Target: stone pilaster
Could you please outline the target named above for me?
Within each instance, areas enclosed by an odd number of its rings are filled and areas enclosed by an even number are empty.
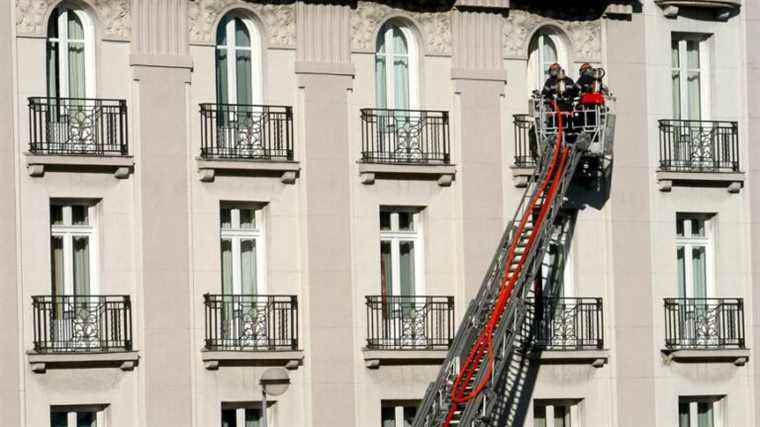
[[[138,343],[144,354],[140,369],[143,398],[143,426],[192,426],[191,361],[199,346],[192,345],[191,324],[191,308],[200,302],[200,296],[192,294],[189,254],[189,169],[191,162],[189,154],[187,113],[191,62],[187,54],[186,0],[132,0],[133,29],[130,61],[134,79],[131,108],[136,162],[136,201],[138,222],[141,231],[138,248],[140,272],[137,298],[142,302],[143,311],[139,314]]]

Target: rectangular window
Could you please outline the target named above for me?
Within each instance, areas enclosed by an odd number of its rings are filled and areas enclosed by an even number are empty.
[[[260,205],[238,205],[232,206],[222,205],[220,212],[220,233],[222,280],[222,290],[224,295],[258,295],[264,293],[264,270],[263,266],[264,252],[264,242],[263,213]]]
[[[254,402],[245,404],[235,403],[222,403],[221,420],[221,427],[258,427],[262,425],[262,418],[261,403]]]
[[[700,34],[673,33],[671,41],[671,51],[673,115],[675,119],[694,120],[705,120],[709,118],[709,52],[707,44],[708,36]]]
[[[690,396],[688,397],[679,397],[678,412],[679,427],[723,427],[722,417],[722,400],[723,396]]]
[[[106,405],[78,405],[76,406],[52,406],[50,410],[50,423],[51,427],[106,427],[105,411],[107,407]]]
[[[580,406],[581,400],[577,399],[559,400],[554,400],[536,399],[534,402],[533,414],[535,427],[581,427],[581,421]]]
[[[97,260],[96,219],[96,204],[89,201],[57,201],[53,200],[50,206],[51,275],[52,291],[53,295],[88,295],[97,294],[96,272]]]
[[[711,294],[711,283],[713,248],[713,229],[714,215],[698,213],[676,213],[676,247],[678,294],[678,298],[708,298]]]
[[[424,275],[422,247],[423,243],[420,210],[408,208],[381,208],[379,216],[380,224],[380,279],[382,295],[398,295],[411,296],[423,294]]]
[[[411,427],[417,412],[417,408],[420,402],[418,401],[397,401],[385,400],[381,402],[381,427]]]

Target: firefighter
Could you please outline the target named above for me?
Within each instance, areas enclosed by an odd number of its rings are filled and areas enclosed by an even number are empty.
[[[576,83],[578,91],[582,94],[593,92],[595,92],[595,86],[596,80],[594,76],[594,70],[592,66],[588,63],[581,64],[579,71],[579,77]]]
[[[560,104],[560,108],[564,108],[564,106],[572,105],[572,100],[577,94],[577,88],[575,82],[565,74],[565,72],[558,63],[554,63],[549,68],[549,76],[546,81],[542,91],[542,95],[549,100],[557,98]]]

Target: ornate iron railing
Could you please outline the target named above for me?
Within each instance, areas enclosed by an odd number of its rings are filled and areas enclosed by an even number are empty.
[[[660,140],[660,169],[665,171],[686,172],[738,172],[740,168],[738,122],[722,121],[675,120],[659,120]]]
[[[447,350],[455,335],[454,314],[454,298],[450,296],[382,296],[366,296],[367,318],[367,348],[378,350]]]
[[[293,160],[293,118],[292,107],[286,106],[222,104],[202,103],[200,107],[201,121],[201,159],[271,160],[289,161]]]
[[[710,349],[745,348],[745,337],[743,299],[739,298],[666,298],[664,302],[665,314],[665,347],[670,350],[689,349]]]
[[[533,130],[534,122],[532,116],[528,114],[515,114],[513,117],[515,144],[514,166],[520,168],[534,168],[536,165],[536,160],[538,156],[535,135]]]
[[[132,350],[132,330],[130,297],[126,295],[54,295],[52,296],[33,296],[34,338],[34,351],[41,353],[96,352],[116,352]]]
[[[588,350],[604,348],[604,331],[603,306],[601,298],[543,298],[537,307],[534,300],[528,300],[528,321],[524,323],[526,331],[526,343],[530,348],[540,350]]]
[[[442,111],[372,109],[361,109],[362,125],[362,161],[370,163],[391,163],[446,164],[450,163],[450,148],[449,117],[448,112]]]
[[[205,345],[208,350],[219,351],[281,351],[298,350],[298,308],[297,297],[293,295],[220,295],[204,294],[205,314]]]
[[[59,98],[29,97],[29,134],[30,152],[37,154],[70,155],[128,155],[128,135],[127,106],[125,100],[108,99]]]

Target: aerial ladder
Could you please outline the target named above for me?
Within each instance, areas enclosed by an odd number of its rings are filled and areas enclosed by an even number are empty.
[[[531,339],[527,325],[532,288],[541,274],[541,267],[551,240],[563,226],[560,211],[573,203],[567,197],[571,183],[608,180],[611,169],[615,119],[612,95],[600,84],[605,71],[594,69],[597,80],[593,91],[569,100],[558,95],[549,99],[535,91],[530,102],[534,145],[532,149],[538,165],[529,181],[512,221],[508,224],[478,292],[469,305],[436,379],[428,388],[413,423],[414,427],[466,426],[472,427],[513,425],[518,400],[515,395],[522,381],[511,372],[517,352]]]

